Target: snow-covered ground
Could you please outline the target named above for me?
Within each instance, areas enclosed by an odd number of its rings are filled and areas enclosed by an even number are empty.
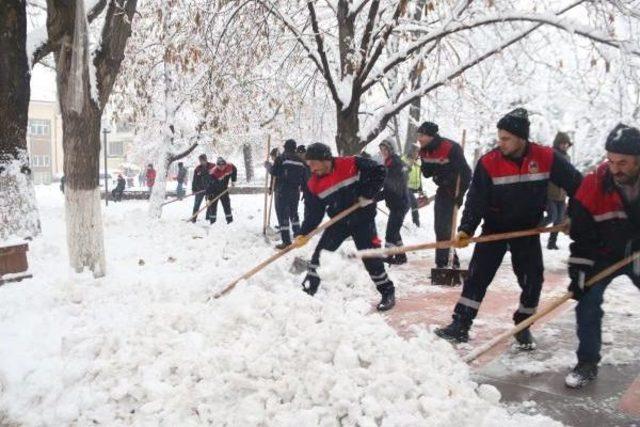
[[[36,188],[44,234],[30,244],[29,260],[34,279],[0,287],[0,425],[235,425],[486,426],[550,426],[556,424],[545,416],[520,413],[527,408],[501,405],[497,389],[471,381],[469,369],[448,345],[423,328],[411,339],[401,338],[372,307],[378,297],[361,264],[337,254],[324,254],[320,271],[324,284],[314,299],[299,291],[302,278],[288,272],[292,256],[285,257],[220,299],[208,302],[209,296],[274,251],[262,236],[261,196],[232,196],[235,220],[230,226],[220,222],[211,227],[181,221],[190,215],[191,199],[166,206],[161,221],[147,219],[147,201],[112,202],[104,213],[107,277],[99,279],[73,273],[67,267],[63,199],[56,186]],[[433,236],[432,228],[415,229],[405,241],[422,241]],[[403,280],[392,273],[402,295]],[[310,252],[315,241],[300,252]]]

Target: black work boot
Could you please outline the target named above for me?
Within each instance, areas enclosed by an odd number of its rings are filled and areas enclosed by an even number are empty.
[[[598,373],[598,368],[597,363],[591,362],[578,362],[578,363],[569,374],[565,377],[565,383],[566,387],[574,389],[578,389],[584,386],[596,378]]]
[[[308,294],[312,296],[316,293],[319,287],[320,283],[320,279],[315,271],[309,271],[306,276],[302,283],[303,291]]]
[[[547,245],[547,249],[554,250],[558,250],[559,248],[556,243],[557,241],[558,233],[556,232],[550,234]]]
[[[377,306],[377,311],[385,311],[389,310],[395,306],[395,289],[393,283],[389,282],[388,284],[376,286],[378,290],[381,294],[381,300]]]
[[[291,243],[281,242],[275,246],[276,249],[281,250],[282,250],[288,247]]]
[[[523,351],[531,351],[537,349],[537,344],[532,335],[529,328],[527,328],[519,332],[514,335],[517,343],[518,350]]]
[[[468,333],[471,326],[471,322],[461,320],[461,319],[454,315],[454,320],[448,326],[441,328],[435,329],[435,334],[440,337],[454,343],[463,343],[468,342],[469,337]]]

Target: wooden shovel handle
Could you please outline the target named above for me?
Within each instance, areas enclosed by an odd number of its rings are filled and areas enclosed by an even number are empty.
[[[224,295],[230,291],[241,281],[249,278],[267,266],[296,248],[296,246],[291,245],[271,256],[227,285],[224,289],[213,296],[214,300]],[[339,213],[332,218],[326,221],[307,234],[306,237],[310,238],[316,235],[331,226],[358,209],[371,203],[371,201],[364,203],[358,202],[355,204]]]
[[[398,247],[363,250],[357,252],[353,255],[358,258],[384,257],[384,256],[403,253],[422,250],[450,248],[455,247],[456,241],[452,240],[448,241],[443,241],[413,245],[400,246]],[[483,235],[469,239],[469,243],[480,243],[496,241],[531,236],[544,233],[559,232],[565,230],[566,226],[562,224],[551,227],[540,227],[519,231]]]
[[[537,320],[552,312],[568,300],[574,295],[571,291],[554,300],[542,310],[521,322],[514,327],[477,348],[463,357],[463,360],[468,363],[474,360],[501,342],[505,340],[528,327]],[[636,252],[629,256],[604,269],[587,281],[585,286],[589,287],[597,283],[601,280],[609,276],[618,270],[627,265],[640,258],[640,252]]]

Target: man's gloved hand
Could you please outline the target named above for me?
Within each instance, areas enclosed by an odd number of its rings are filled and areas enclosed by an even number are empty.
[[[462,248],[466,247],[470,244],[470,240],[471,236],[469,236],[466,232],[462,231],[459,231],[456,236],[454,241],[454,245],[453,246],[457,248]]]
[[[316,293],[320,284],[320,279],[316,273],[309,272],[306,276],[302,283],[302,287],[304,292],[312,296]]]
[[[585,284],[587,280],[591,273],[591,267],[584,265],[569,264],[568,270],[571,281],[568,287],[568,291],[572,293],[572,298],[577,301],[583,297],[589,289]]]
[[[296,248],[301,247],[307,244],[311,238],[310,236],[304,235],[298,235],[300,236],[296,236],[291,244],[292,246]]]
[[[363,207],[368,205],[374,202],[373,200],[361,196],[358,198],[359,204],[360,202],[360,207]]]
[[[233,187],[231,188],[235,187],[235,182],[233,181],[230,182],[230,187]]]
[[[207,193],[206,195],[206,199],[210,201],[214,199],[214,195],[211,193]]]

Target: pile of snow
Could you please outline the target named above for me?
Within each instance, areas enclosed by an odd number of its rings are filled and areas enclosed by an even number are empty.
[[[546,426],[561,425],[543,416],[518,413],[500,404],[500,393],[491,386],[480,386],[470,380],[469,370],[449,345],[423,329],[407,340],[399,336],[371,306],[376,295],[361,265],[343,260],[339,255],[323,256],[323,287],[314,299],[299,291],[300,279],[284,270],[290,259],[269,268],[227,296],[209,303],[207,297],[272,251],[258,234],[260,197],[252,196],[234,198],[235,222],[229,226],[217,223],[210,231],[177,220],[190,210],[187,202],[169,210],[160,221],[148,222],[145,202],[124,202],[106,210],[107,277],[100,279],[69,274],[64,266],[66,262],[61,196],[39,188],[44,235],[33,242],[30,257],[35,279],[0,287],[0,424],[41,425],[97,424],[192,425],[403,425]]]

